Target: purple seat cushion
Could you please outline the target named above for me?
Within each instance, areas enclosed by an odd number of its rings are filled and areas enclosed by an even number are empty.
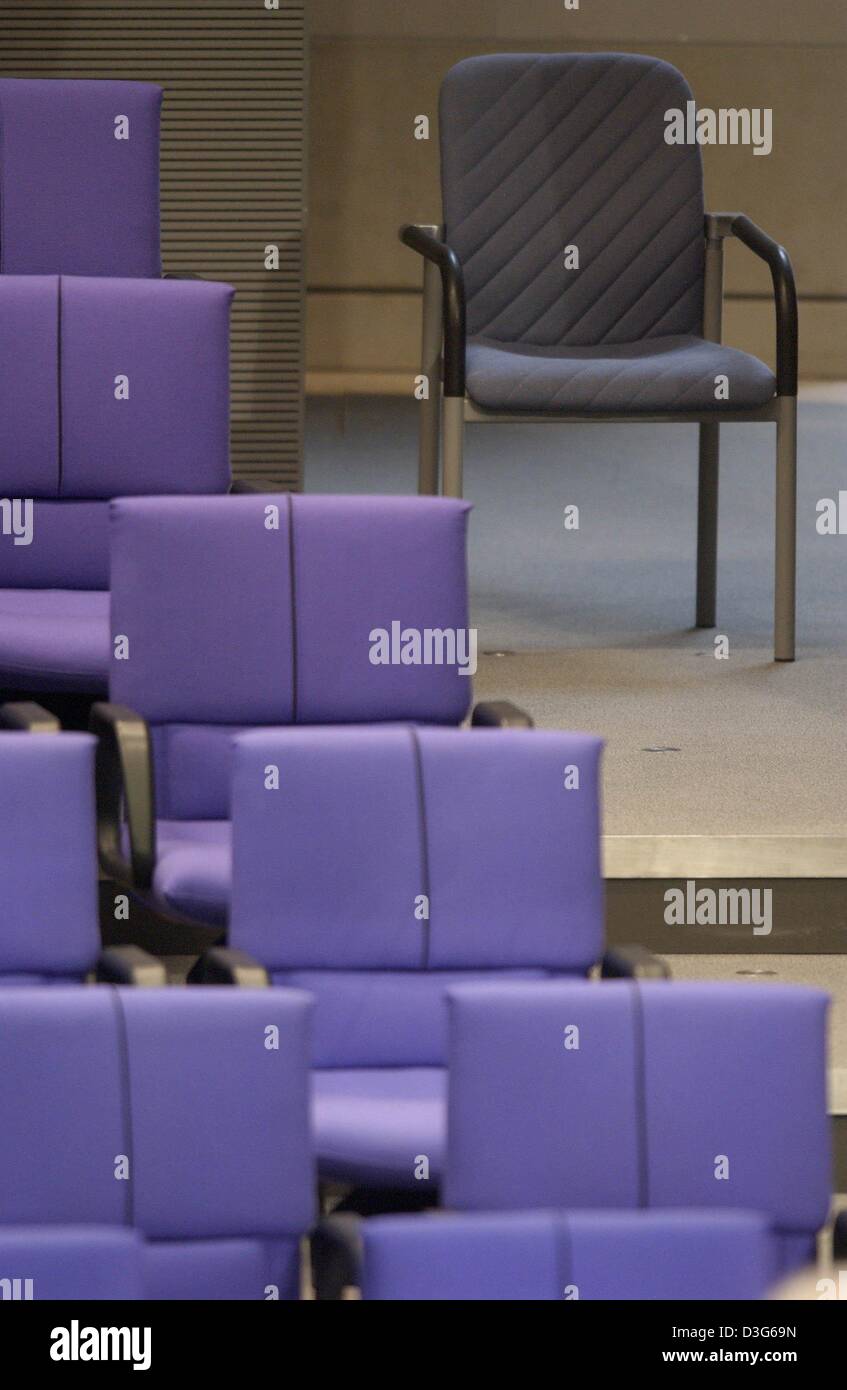
[[[4,419],[3,458],[6,495],[33,498],[106,499],[121,495],[225,492],[229,485],[229,313],[234,290],[224,283],[100,277],[0,277],[0,404]]]
[[[772,371],[753,355],[690,336],[648,338],[642,342],[580,347],[501,343],[485,337],[470,340],[467,350],[467,392],[476,403],[489,410],[600,414],[639,414],[755,408],[772,400],[777,387]],[[727,376],[729,399],[716,399],[716,377]]]
[[[177,1241],[147,1241],[141,1253],[145,1297],[156,1300],[183,1301],[267,1300],[274,1289],[279,1299],[296,1299],[299,1293],[299,1249],[297,1240],[256,1240],[231,1238],[227,1240]]]
[[[30,544],[16,544],[13,536],[0,536],[0,589],[63,590],[107,590],[109,585],[108,503],[104,501],[51,500],[34,498],[32,508]],[[17,520],[18,527],[27,517],[20,513]]]
[[[109,597],[107,592],[57,589],[7,589],[0,590],[0,681],[9,689],[48,690],[57,688],[101,694],[106,692],[110,652]]]
[[[0,882],[3,888],[0,914],[0,981],[9,975],[81,978],[94,967],[99,951],[94,792],[94,737],[85,733],[65,733],[48,737],[22,737],[19,732],[0,731]]]
[[[225,925],[228,919],[231,893],[231,827],[228,821],[179,821],[159,820],[157,824],[157,858],[152,889],[164,910],[214,925]]]
[[[143,1298],[146,1293],[143,1269],[144,1245],[136,1231],[118,1226],[66,1226],[0,1226],[0,1277],[32,1279],[32,1299],[65,1301],[90,1300],[134,1300]]]
[[[602,950],[603,896],[599,857],[599,738],[562,732],[333,727],[254,732],[237,737],[233,786],[233,890],[232,941],[274,969],[426,971],[543,969],[583,974],[597,961]],[[278,767],[280,790],[266,789],[267,767]],[[579,789],[566,789],[567,768],[579,769]]]
[[[111,697],[136,709],[153,724],[266,725],[405,720],[449,724],[463,719],[472,693],[470,679],[446,660],[440,643],[430,665],[373,662],[374,629],[461,630],[467,629],[466,536],[467,504],[450,499],[394,497],[308,497],[274,495],[187,499],[171,497],[123,499],[111,503],[111,579],[113,630],[128,636],[132,656],[111,666]]]
[[[165,280],[70,278],[61,281],[62,319],[62,459],[60,494],[67,497],[92,498],[164,493],[224,493],[229,485],[229,313],[234,291],[227,283]],[[118,376],[128,377],[128,399],[116,399],[115,381]]]
[[[344,970],[328,968],[320,970],[271,971],[274,984],[308,992],[316,1000],[312,1034],[312,1065],[319,1068],[358,1067],[440,1067],[447,1064],[447,992],[454,985],[483,982],[540,981],[551,977],[544,969],[456,971],[434,970]]]
[[[546,1212],[378,1217],[363,1223],[364,1263],[363,1296],[367,1299],[397,1300],[504,1301],[580,1299],[621,1300],[755,1300],[765,1297],[776,1270],[774,1244],[766,1219],[754,1212],[685,1211],[633,1212]]]
[[[561,983],[468,986],[450,991],[448,1204],[472,1210],[597,1207],[739,1207],[764,1211],[778,1235],[805,1238],[793,1251],[798,1257],[827,1217],[830,1194],[830,1131],[826,1101],[826,994],[799,986],[611,981],[598,988]]]
[[[312,1123],[319,1173],[323,1178],[385,1186],[426,1188],[441,1179],[446,1143],[446,1072],[441,1068],[383,1068],[379,1069],[341,1069],[318,1071],[312,1073]],[[415,1171],[422,1158],[428,1160],[429,1179],[416,1179]]]
[[[58,386],[59,366],[58,324],[59,320],[59,282],[55,277],[35,278],[0,274],[0,417],[3,421],[2,486],[4,497],[54,496],[57,490],[60,410]],[[3,242],[0,226],[0,257]],[[0,217],[4,206],[0,195]]]
[[[0,273],[26,275],[158,277],[161,272],[159,245],[159,126],[162,88],[148,83],[104,80],[26,79],[0,79],[0,205],[2,209]],[[116,139],[116,120],[120,116],[128,118],[128,138]]]
[[[298,1239],[314,1219],[314,1168],[309,1135],[308,1028],[311,1001],[294,991],[268,990],[75,988],[0,990],[0,1032],[6,1048],[0,1074],[0,1173],[0,1224],[67,1223],[133,1224],[151,1240]],[[130,1155],[128,1180],[115,1180],[118,1155]]]

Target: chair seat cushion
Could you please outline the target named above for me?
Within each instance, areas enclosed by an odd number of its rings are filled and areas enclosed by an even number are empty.
[[[231,848],[231,824],[224,820],[182,821],[159,820],[157,824],[157,860],[153,881],[154,894],[165,911],[179,914],[212,925],[225,925],[228,919],[231,894],[232,863]]]
[[[443,1170],[446,1141],[446,1070],[442,1068],[367,1068],[314,1071],[313,1076],[313,1128],[319,1173],[322,1178],[380,1186],[424,1189],[439,1180]]]
[[[75,690],[99,694],[106,693],[110,650],[109,592],[53,589],[0,589],[0,680],[7,688],[31,690]]]
[[[693,336],[647,338],[641,342],[578,347],[504,343],[483,337],[469,339],[466,358],[468,396],[483,409],[512,412],[611,414],[641,414],[751,409],[764,405],[775,395],[776,381],[768,367],[752,355]],[[716,400],[716,377],[727,377],[726,393]]]
[[[143,1245],[142,1262],[145,1296],[156,1301],[223,1301],[266,1300],[271,1296],[281,1299],[296,1299],[299,1291],[299,1243],[293,1239],[228,1238],[187,1241],[148,1241]]]

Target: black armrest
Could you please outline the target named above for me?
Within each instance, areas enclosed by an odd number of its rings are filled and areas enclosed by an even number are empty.
[[[267,489],[249,481],[244,479],[233,479],[229,488],[230,495],[251,494],[262,495]]]
[[[439,267],[442,281],[443,345],[443,389],[445,397],[465,397],[465,343],[466,335],[464,282],[461,264],[455,252],[447,245],[419,226],[410,223],[400,228],[400,241]]]
[[[95,764],[98,848],[101,866],[107,874],[121,884],[143,891],[150,889],[156,859],[155,806],[152,754],[148,727],[145,721],[130,708],[99,701],[92,706],[89,727],[98,739]],[[130,850],[129,861],[125,856],[122,839],[122,804],[125,809]]]
[[[183,280],[204,281],[206,277],[190,272],[163,272],[161,279],[176,280]]]
[[[245,952],[225,947],[214,947],[202,954],[187,976],[188,984],[215,985],[232,985],[242,987],[268,987],[269,977],[264,967]]]
[[[798,314],[796,289],[793,269],[788,252],[745,215],[720,213],[708,215],[706,219],[706,233],[716,239],[731,234],[768,265],[772,276],[776,314],[776,365],[777,393],[781,396],[796,396],[798,388]]]
[[[534,723],[530,715],[509,701],[487,701],[478,703],[473,710],[471,721],[472,727],[494,727],[506,729],[534,729]]]
[[[317,1223],[310,1241],[312,1274],[316,1300],[327,1301],[340,1299],[345,1288],[362,1286],[362,1243],[359,1228],[361,1219],[353,1213],[341,1213],[323,1218]]]
[[[162,962],[141,948],[131,945],[109,947],[103,950],[99,958],[96,971],[96,978],[98,982],[147,987],[158,987],[167,985],[166,970]]]
[[[833,1234],[833,1257],[836,1264],[847,1264],[847,1208],[838,1213],[834,1223]]]
[[[638,945],[627,945],[610,948],[602,957],[600,973],[602,978],[657,979],[671,979],[671,973],[665,962]]]
[[[61,733],[61,724],[57,717],[35,702],[26,701],[24,702],[10,702],[0,706],[0,727],[12,730],[18,730],[34,733]]]

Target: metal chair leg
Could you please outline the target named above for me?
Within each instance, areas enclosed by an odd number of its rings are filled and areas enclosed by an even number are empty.
[[[464,398],[459,396],[442,398],[442,485],[443,495],[447,497],[461,498],[463,494],[463,443],[464,421]]]
[[[777,406],[775,552],[774,627],[774,660],[779,661],[793,661],[795,657],[796,536],[797,399],[791,396],[779,397]]]
[[[696,626],[700,628],[714,628],[716,621],[716,595],[719,473],[719,424],[700,424],[699,446]]]
[[[441,386],[442,289],[439,268],[434,264],[425,260],[423,274],[422,349],[421,360],[421,372],[427,379],[427,397],[419,402],[419,459],[418,492],[422,495],[434,495],[438,493],[439,471],[439,438]],[[432,228],[434,234],[438,228]]]

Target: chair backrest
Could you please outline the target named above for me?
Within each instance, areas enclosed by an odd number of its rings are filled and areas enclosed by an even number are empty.
[[[144,1247],[138,1232],[117,1226],[73,1226],[62,1227],[23,1226],[19,1227],[0,1227],[0,1300],[53,1300],[57,1301],[96,1300],[136,1300],[144,1297]]]
[[[116,653],[110,676],[111,698],[134,708],[157,728],[157,798],[162,814],[185,818],[228,815],[230,734],[248,726],[406,720],[456,724],[468,710],[471,682],[460,666],[467,634],[466,504],[444,499],[273,495],[218,498],[118,500],[112,504],[111,543],[112,634],[128,638],[127,660]],[[418,652],[399,640],[408,633],[419,635]]]
[[[702,169],[699,145],[666,144],[666,111],[685,110],[693,95],[680,72],[663,61],[637,54],[504,54],[470,58],[453,67],[441,85],[440,116],[443,209],[446,237],[464,266],[468,335],[541,345],[619,343],[657,336],[700,332],[702,320],[704,250]],[[567,247],[578,248],[578,269],[565,269]]]
[[[445,989],[465,972],[500,976],[523,972],[585,974],[602,953],[603,891],[600,862],[599,775],[601,740],[593,736],[543,731],[404,729],[306,729],[258,732],[237,737],[233,773],[233,857],[230,941],[258,958],[279,982],[307,987],[317,998],[314,1058],[317,1066],[438,1065],[445,1060]]]
[[[756,1300],[765,1297],[777,1269],[773,1238],[766,1220],[755,1212],[652,1211],[648,1212],[609,1211],[603,1212],[537,1212],[376,1217],[361,1224],[364,1254],[363,1298],[383,1300],[532,1300],[555,1301],[602,1300]]]
[[[158,277],[161,272],[159,233],[159,131],[162,88],[143,82],[48,79],[0,79],[0,273],[15,275],[48,275]]]
[[[94,737],[82,733],[30,736],[2,731],[0,747],[0,986],[80,979],[94,966],[99,950],[96,853],[94,847]]]
[[[0,990],[0,1033],[5,1041],[0,1080],[0,1225],[113,1225],[134,1227],[151,1240],[186,1241],[248,1236],[273,1238],[300,1236],[313,1221],[313,1166],[309,1133],[307,1024],[311,1001],[293,991],[123,989],[119,988]]]
[[[12,540],[6,518],[0,550],[0,587],[107,588],[108,584],[107,518],[103,501],[117,495],[226,492],[229,486],[229,312],[234,291],[228,285],[208,282],[70,277],[0,276],[0,412],[5,424],[0,485],[3,497],[31,508],[29,541]]]
[[[826,1015],[828,995],[802,987],[704,983],[615,983],[590,988],[554,982],[505,989],[483,985],[450,991],[448,1155],[445,1199],[448,1205],[468,1209],[687,1207],[743,1208],[764,1212],[781,1238],[786,1263],[808,1257],[812,1236],[826,1218],[830,1191],[830,1141],[826,1102]]]

